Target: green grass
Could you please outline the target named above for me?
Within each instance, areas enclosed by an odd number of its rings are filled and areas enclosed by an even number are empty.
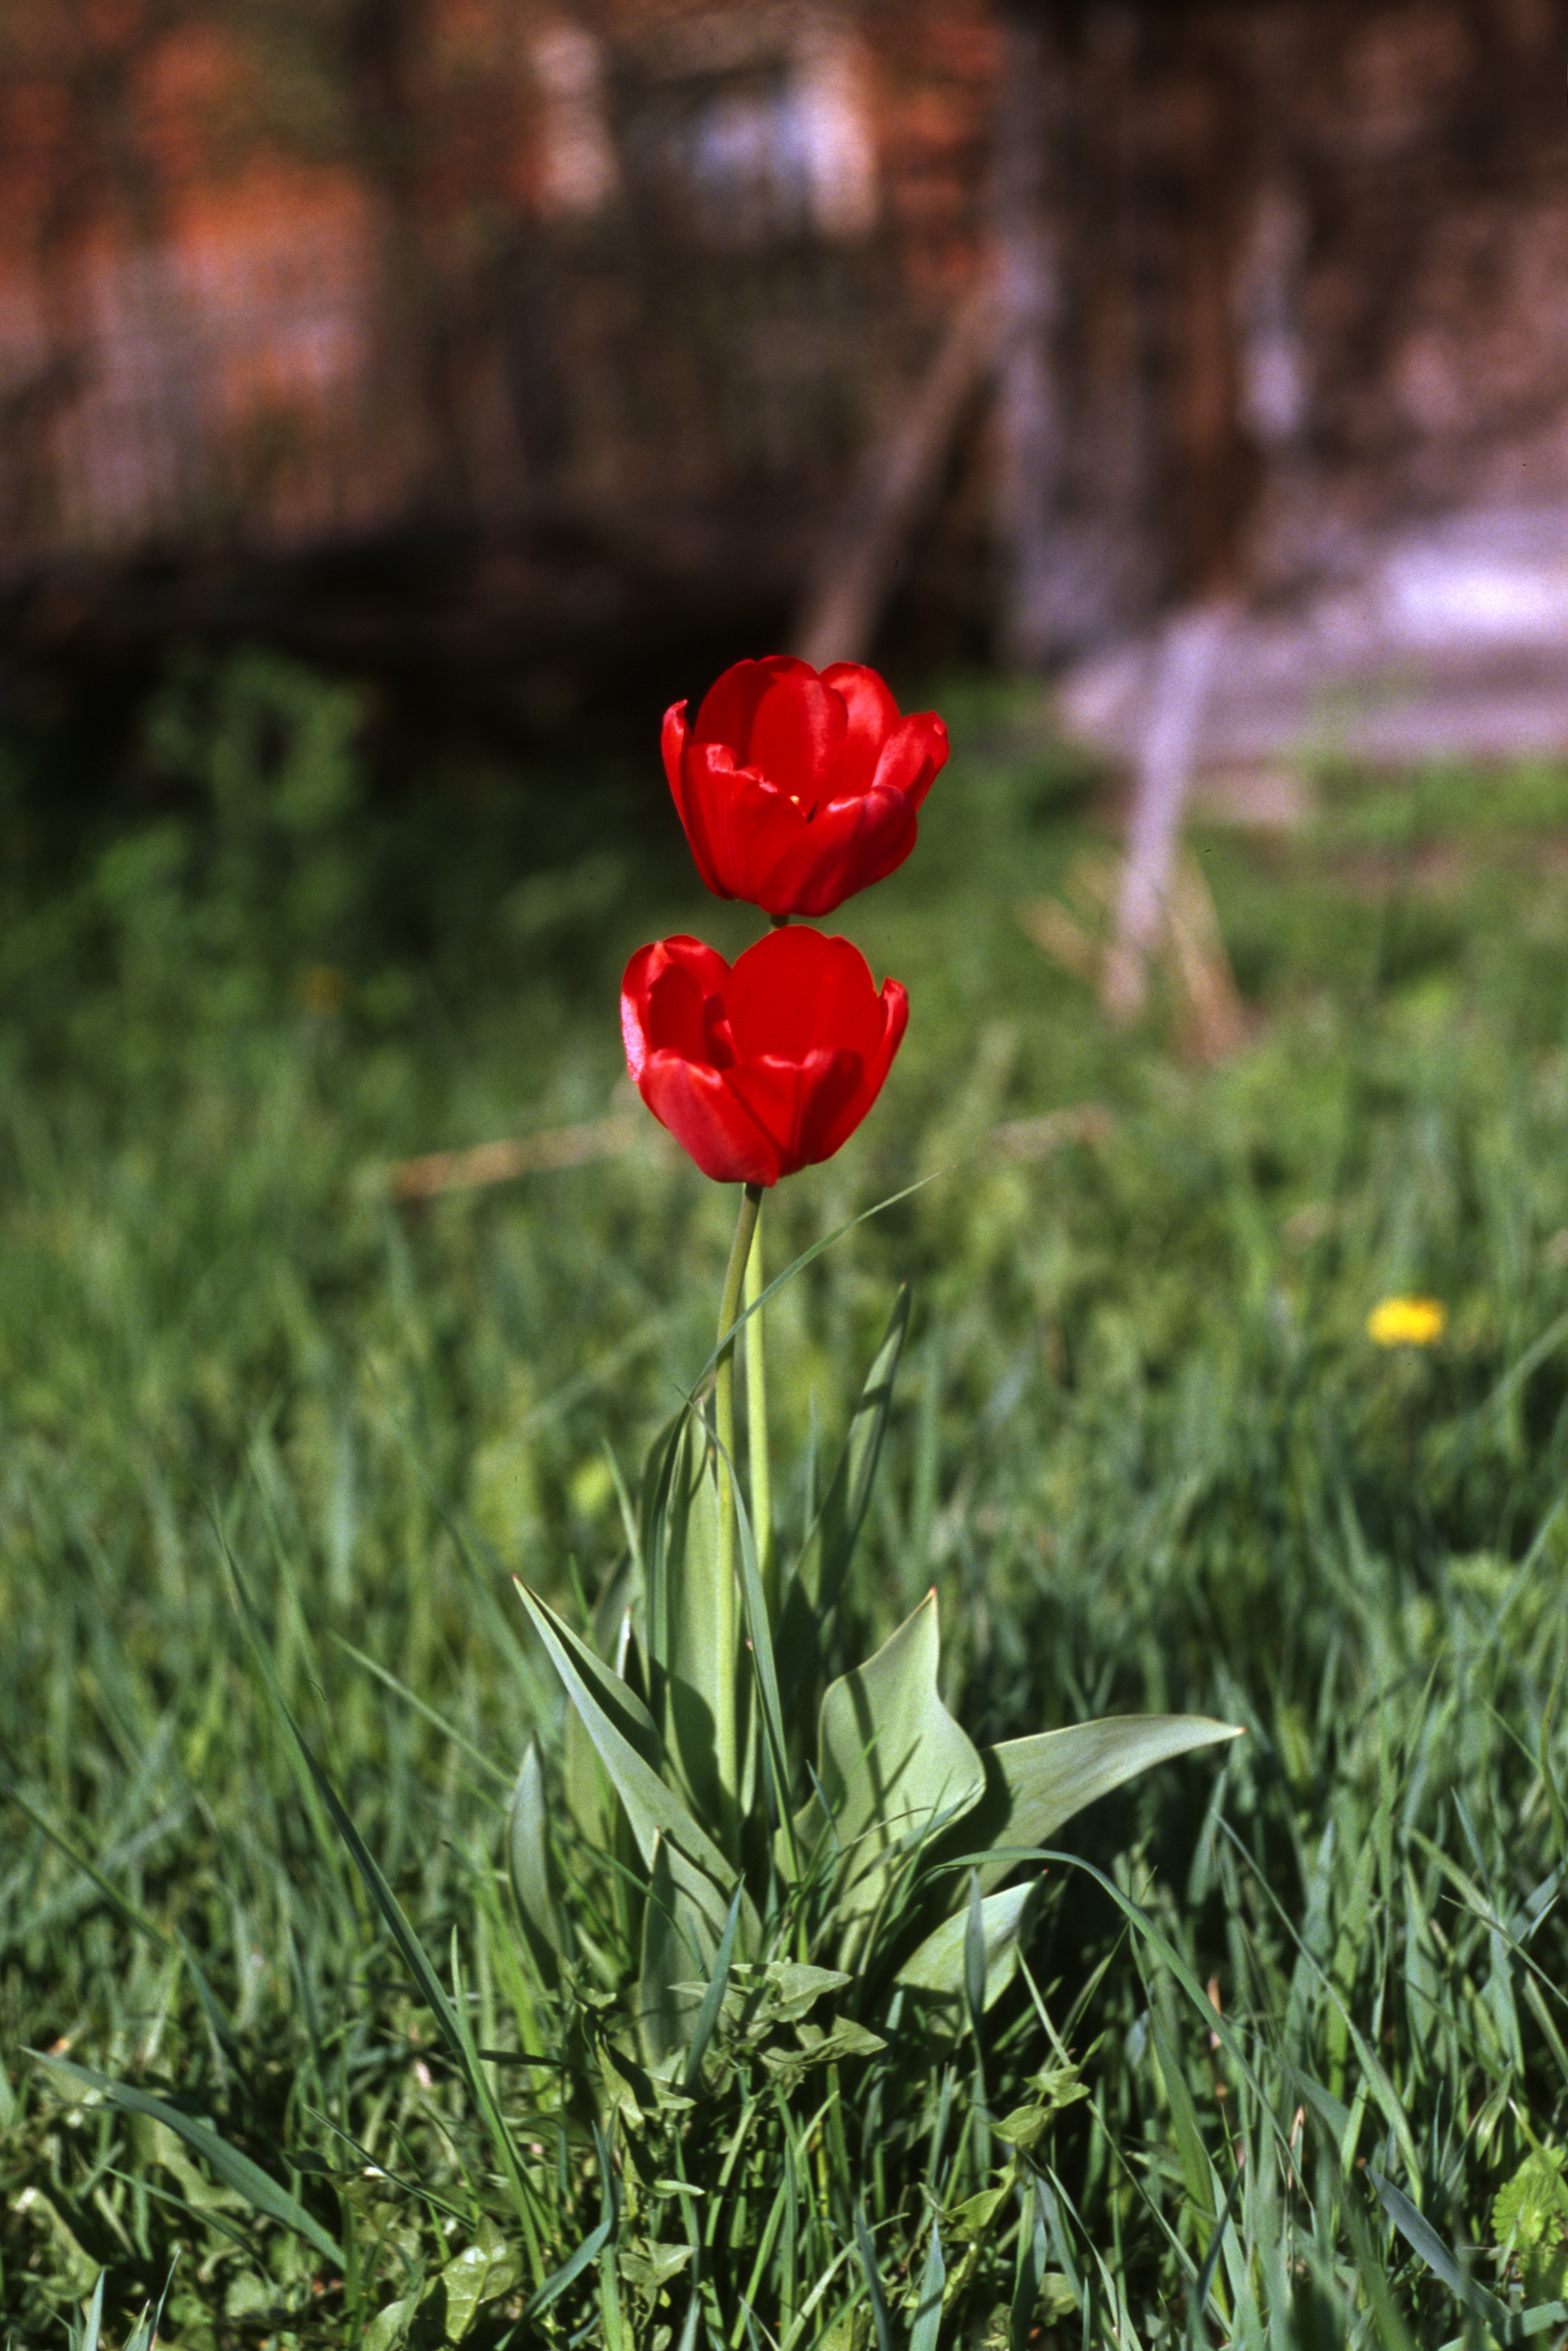
[[[728,2230],[787,2229],[827,2286],[799,2341],[914,2343],[934,2220],[951,2296],[941,2341],[1026,2343],[1483,2344],[1568,2287],[1548,2157],[1568,2141],[1567,1670],[1568,939],[1562,776],[1330,780],[1318,822],[1288,842],[1196,841],[1256,1032],[1219,1068],[1183,1062],[1166,1009],[1124,1037],[1015,919],[1097,843],[1086,779],[1026,696],[967,684],[937,692],[956,744],[909,866],[836,921],[911,991],[910,1036],[861,1136],[769,1203],[770,1264],[925,1173],[946,1172],[816,1260],[769,1324],[785,1524],[799,1525],[809,1431],[835,1438],[902,1277],[914,1281],[914,1328],[854,1594],[868,1639],[937,1586],[954,1709],[987,1739],[1120,1709],[1198,1710],[1247,1725],[1236,1748],[1166,1768],[1076,1821],[1045,1886],[1024,1983],[986,2020],[984,2098],[891,2129],[870,2068],[843,2071],[844,2158],[863,2189],[885,2309],[829,2221],[817,2141],[773,2177],[738,2161]],[[564,744],[527,774],[470,753],[423,792],[370,795],[359,770],[356,699],[249,656],[176,676],[154,711],[127,806],[57,813],[21,741],[0,773],[0,2310],[15,2343],[91,2341],[90,2296],[117,2345],[151,2305],[176,2344],[413,2342],[657,2341],[685,2308],[648,2242],[683,2242],[680,2199],[607,2193],[595,2151],[554,2137],[548,2079],[515,2060],[546,2047],[499,1864],[508,1790],[529,1730],[561,1712],[507,1589],[513,1568],[571,1607],[621,1546],[609,1445],[628,1473],[710,1346],[733,1205],[660,1145],[398,1210],[384,1172],[400,1156],[604,1116],[623,1087],[613,998],[624,957],[648,936],[692,928],[733,953],[752,926],[693,884],[658,772]],[[278,1689],[482,2055],[466,2074],[292,1746],[233,1592],[236,1569]],[[1036,1160],[987,1156],[996,1124],[1092,1102],[1111,1123]],[[1448,1330],[1432,1351],[1372,1347],[1367,1310],[1401,1290],[1444,1299]],[[1501,2229],[1537,2194],[1540,2244],[1499,2245],[1494,2203],[1519,2178]],[[524,2303],[609,2219],[605,2237],[541,2317]],[[993,2126],[1033,2100],[1042,2118],[1018,2155]],[[1039,2082],[1071,2057],[1087,2095],[1062,2104]],[[163,2103],[125,2105],[33,2050]]]

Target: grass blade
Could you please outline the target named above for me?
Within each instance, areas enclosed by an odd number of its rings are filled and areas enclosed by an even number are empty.
[[[936,2351],[942,2319],[946,2275],[938,2223],[933,2219],[928,2252],[921,2278],[914,2325],[911,2333],[909,2351]]]
[[[35,2051],[27,2051],[36,2063],[81,2089],[93,2090],[126,2113],[148,2117],[167,2127],[202,2157],[224,2183],[237,2191],[259,2212],[300,2236],[339,2269],[344,2259],[338,2244],[292,2194],[210,2126],[161,2098],[66,2060]]]

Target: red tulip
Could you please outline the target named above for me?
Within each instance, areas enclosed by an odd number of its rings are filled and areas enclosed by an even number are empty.
[[[802,927],[769,932],[730,964],[718,953],[694,938],[679,936],[644,947],[631,959],[622,984],[621,1009],[628,1067],[646,1103],[707,1175],[716,1180],[764,1184],[834,1155],[875,1102],[907,1022],[907,996],[900,982],[888,978],[879,994],[864,959],[851,943]]]
[[[908,856],[917,835],[916,813],[948,754],[947,728],[934,712],[900,718],[892,694],[874,670],[839,662],[820,673],[790,656],[737,662],[710,687],[691,727],[682,702],[665,712],[662,747],[669,784],[702,878],[716,895],[755,904],[772,915],[821,916],[894,870]]]

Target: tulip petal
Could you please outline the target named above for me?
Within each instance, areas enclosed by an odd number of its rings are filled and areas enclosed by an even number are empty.
[[[755,768],[798,804],[807,817],[811,814],[840,755],[848,730],[848,713],[842,697],[808,671],[773,679],[757,708],[747,744],[737,747],[737,762]]]
[[[707,759],[700,754],[697,778],[687,776],[694,749],[685,716],[686,704],[672,706],[665,715],[661,743],[666,778],[703,883],[715,895],[724,899],[738,894],[729,884],[710,840],[710,817],[713,793],[704,789],[703,767]],[[708,747],[720,766],[725,763],[725,754],[720,746]]]
[[[755,1182],[768,1187],[777,1181],[781,1171],[780,1153],[772,1135],[735,1091],[732,1071],[718,1071],[684,1059],[670,1051],[651,1055],[638,1082],[643,1099],[660,1122],[676,1138],[703,1173],[719,1182]]]
[[[762,661],[744,660],[729,666],[711,686],[699,707],[696,722],[691,731],[693,741],[706,744],[725,744],[744,761],[744,748],[749,741],[756,709],[772,678],[788,661],[788,657],[768,657]]]
[[[751,764],[750,751],[759,709],[769,692],[781,684],[788,690],[820,684],[815,671],[798,657],[770,656],[734,663],[714,682],[702,702],[692,733],[696,742],[729,745],[739,765]]]
[[[793,656],[736,662],[711,685],[692,724],[684,702],[666,710],[662,735],[663,765],[700,872],[710,891],[760,906],[772,915],[819,917],[894,870],[913,848],[918,809],[947,756],[947,731],[934,712],[900,718],[894,697],[876,672],[858,663],[835,663],[820,674]]]
[[[719,1006],[731,967],[717,952],[692,937],[677,935],[639,950],[627,966],[621,994],[622,1031],[630,1073],[638,1082],[649,1054],[660,1050],[676,1050],[704,1062],[713,1060],[710,1006]],[[722,1058],[730,1057],[727,1044]]]
[[[877,1097],[907,1020],[907,996],[892,979],[878,992],[864,959],[850,942],[804,928],[784,928],[760,940],[731,964],[697,939],[681,936],[641,948],[629,962],[622,987],[622,1022],[629,1067],[646,1104],[713,1180],[774,1184],[781,1176],[832,1155],[852,1134]]]
[[[907,795],[911,808],[918,809],[949,756],[949,740],[946,725],[936,713],[918,713],[902,720],[883,745],[876,767],[873,789],[892,790]]]
[[[821,1047],[799,1058],[765,1054],[739,1061],[727,1075],[734,1095],[763,1128],[776,1146],[779,1176],[787,1175],[830,1155],[820,1139],[841,1125],[843,1141],[859,1121],[850,1112],[861,1093],[864,1064],[861,1054],[849,1049]]]
[[[680,759],[691,733],[686,716],[688,705],[684,700],[666,709],[662,727],[661,748],[667,780],[678,807],[680,803],[679,774]]]
[[[699,870],[719,895],[736,897],[773,912],[793,912],[796,908],[778,904],[769,878],[780,866],[808,850],[806,814],[799,803],[753,770],[733,768],[726,747],[695,744],[688,748],[682,767],[686,807],[695,812],[686,823]]]
[[[893,695],[877,672],[860,664],[843,662],[832,664],[822,672],[822,683],[838,694],[846,706],[847,733],[828,784],[834,798],[866,791],[875,776],[885,742],[899,723],[899,712]]]
[[[874,982],[863,956],[850,942],[803,928],[770,932],[737,958],[724,991],[738,1060],[744,1064],[760,1053],[801,1061],[823,1046],[842,1047],[863,1055],[881,1043],[882,1020]]]
[[[901,865],[915,845],[917,827],[913,805],[905,793],[874,790],[862,797],[826,803],[767,877],[767,897],[756,900],[769,910],[816,919],[834,910],[849,897],[880,880]]]
[[[878,1002],[882,1017],[882,1033],[872,1053],[863,1057],[858,1085],[853,1097],[827,1116],[814,1135],[810,1162],[831,1158],[856,1130],[877,1100],[908,1022],[908,996],[901,983],[891,978],[884,982]]]

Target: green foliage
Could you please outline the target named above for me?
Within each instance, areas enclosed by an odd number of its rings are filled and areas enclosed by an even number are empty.
[[[952,2187],[968,2246],[961,2276],[989,2275],[1015,2233],[1028,2183],[1018,2155],[995,2190],[982,2186],[992,2130],[983,2062],[955,2089],[946,2068],[1011,1981],[1037,1891],[1032,1883],[981,1898],[979,1862],[992,1882],[1039,1856],[1032,1843],[1150,1764],[1233,1736],[1201,1718],[1109,1720],[978,1750],[940,1698],[936,1592],[930,1592],[865,1663],[835,1673],[834,1604],[865,1508],[906,1315],[903,1299],[851,1423],[843,1459],[785,1569],[778,1619],[814,1630],[815,1687],[795,1671],[784,1712],[751,1525],[744,1526],[752,1684],[733,1693],[743,1712],[737,1805],[728,1802],[710,1698],[698,1706],[691,1662],[711,1641],[701,1603],[714,1577],[714,1515],[695,1505],[713,1475],[700,1411],[692,1406],[653,1445],[631,1525],[638,1546],[613,1574],[597,1623],[604,1655],[520,1581],[518,1592],[613,1797],[578,1766],[565,1777],[566,1818],[554,1836],[537,1742],[528,1743],[508,1831],[513,1887],[562,2088],[553,2128],[592,2141],[654,2197],[650,2213],[630,2197],[621,2232],[662,2326],[721,2341],[736,2309],[783,2339],[803,2324],[800,2235],[820,2240],[819,2267],[855,2235],[859,2207],[849,2116],[874,2114],[883,2173],[918,2176],[936,2086],[967,2160]],[[790,2190],[792,2152],[818,2137],[830,2121],[810,2215],[792,2211],[785,2253],[764,2199]],[[1005,2143],[1032,2148],[1056,2110],[1081,2092],[1068,2065],[1046,2101],[1025,2100],[995,2131]],[[934,2342],[947,2281],[939,2227],[932,2228],[915,2305],[912,2339]],[[725,2225],[691,2229],[678,2265],[662,2235],[666,2193]],[[859,2246],[870,2289],[881,2294],[885,2260]]]
[[[1568,2302],[1568,2181],[1562,2150],[1539,2148],[1532,2152],[1497,2195],[1493,2210],[1493,2231],[1506,2258],[1516,2264],[1525,2293],[1533,2301],[1558,2300]]]
[[[1092,829],[1032,700],[935,692],[959,748],[923,812],[921,855],[842,925],[910,988],[914,1019],[876,1116],[839,1158],[768,1203],[778,1265],[869,1202],[952,1168],[806,1268],[767,1307],[779,1468],[817,1445],[817,1471],[777,1491],[780,1528],[859,1524],[827,1660],[778,1641],[778,1686],[860,1667],[936,1588],[944,1635],[938,1696],[983,1757],[1092,1719],[1200,1714],[1246,1724],[1249,1738],[1004,1833],[1051,1848],[1012,1980],[985,2006],[986,1915],[969,1938],[970,1846],[953,1824],[956,1999],[862,2017],[835,1954],[721,1947],[734,1897],[720,1886],[710,1968],[662,1974],[686,2039],[668,2081],[614,2026],[654,1867],[628,1838],[608,1881],[592,1873],[617,1815],[593,1743],[563,1729],[553,1675],[510,1590],[514,1571],[600,1660],[631,1659],[616,1462],[634,1464],[707,1361],[730,1206],[657,1144],[395,1209],[388,1160],[599,1118],[616,1102],[615,982],[632,947],[663,931],[744,938],[657,850],[664,785],[584,761],[526,777],[478,760],[403,802],[371,783],[345,721],[309,720],[316,684],[242,662],[174,678],[186,751],[148,752],[124,805],[51,803],[17,747],[0,829],[0,2308],[16,2344],[362,2340],[656,2343],[703,2265],[798,2309],[797,2348],[912,2339],[936,2232],[946,2308],[938,2344],[1446,2344],[1528,2324],[1560,2293],[1497,2200],[1546,2216],[1568,2107],[1563,1435],[1568,1426],[1568,922],[1547,798],[1486,827],[1389,792],[1375,848],[1335,830],[1355,795],[1334,784],[1321,825],[1284,842],[1201,834],[1203,866],[1258,1032],[1225,1067],[1183,1064],[1164,1014],[1124,1038],[1016,923],[1019,898],[1062,891]],[[266,1689],[229,1598],[223,1549],[239,1564],[281,1698],[430,1973],[424,1988]],[[913,1298],[898,1384],[857,1413],[858,1470],[827,1508],[852,1367],[873,1363],[903,1276]],[[1441,1297],[1448,1331],[1433,1349],[1373,1348],[1365,1314],[1396,1290]],[[311,829],[269,797],[303,744],[352,784]],[[1089,1102],[1105,1114],[1031,1158],[991,1132]],[[635,2107],[644,2165],[603,2166],[593,2124]],[[191,2132],[20,2053],[28,2048],[160,2102]],[[251,784],[225,801],[214,770],[217,742],[250,743]],[[551,1898],[525,1945],[506,1864]],[[534,1968],[578,1986],[571,2039]],[[538,2266],[493,2123],[519,2154]],[[278,2214],[299,2207],[344,2255],[340,2266]],[[273,2183],[258,2205],[215,2141]],[[695,2091],[683,2071],[716,1981]]]

